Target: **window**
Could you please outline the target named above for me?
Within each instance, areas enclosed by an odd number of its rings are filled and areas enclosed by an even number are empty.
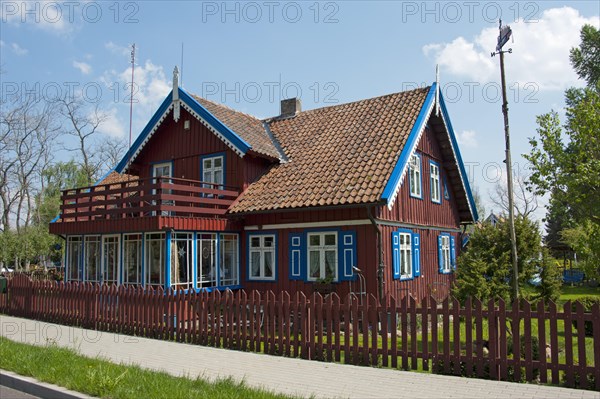
[[[216,265],[217,261],[217,234],[212,233],[197,234],[197,288],[212,287],[217,285]]]
[[[449,191],[446,177],[444,177],[443,180],[444,198],[444,199],[448,200],[450,199],[450,195]]]
[[[441,203],[440,184],[440,170],[438,164],[431,162],[430,165],[430,176],[431,198],[432,202]]]
[[[127,234],[123,236],[123,267],[124,271],[123,276],[123,284],[141,284],[142,282],[142,236],[141,234]]]
[[[412,278],[412,260],[411,237],[411,233],[399,233],[399,254],[400,274],[400,278]]]
[[[152,173],[154,178],[163,177],[172,177],[172,162],[167,162],[153,165],[152,169],[154,169]],[[159,194],[171,194],[171,190],[163,190],[157,193],[157,190],[153,190],[153,195]],[[175,201],[166,201],[161,201],[160,204],[166,206],[173,206]],[[153,179],[153,183],[160,183],[161,181],[164,183],[171,183],[172,181],[168,179],[164,180]],[[163,216],[168,216],[173,215],[168,211],[162,211],[161,214]],[[152,216],[156,216],[156,212],[153,212]],[[155,201],[152,205],[157,205]]]
[[[219,277],[221,286],[235,285],[239,284],[239,276],[238,269],[239,261],[238,252],[239,248],[238,243],[238,234],[221,234],[220,239],[221,257],[220,262]]]
[[[410,196],[418,198],[422,198],[421,175],[421,159],[419,155],[413,154],[410,159],[409,164],[409,176]]]
[[[202,159],[202,178],[203,182],[213,184],[207,184],[206,187],[211,188],[222,188],[220,187],[214,187],[214,185],[224,185],[224,158],[221,154],[221,156],[207,157]]]
[[[444,234],[439,236],[440,244],[440,260],[439,258],[440,266],[440,273],[449,273],[451,270],[451,254],[450,235]]]
[[[421,263],[420,256],[421,250],[420,233],[408,230],[399,230],[392,233],[392,251],[393,279],[406,280],[416,278],[421,276]]]
[[[71,236],[67,238],[66,253],[66,265],[68,273],[68,281],[81,281],[81,272],[82,238],[78,236],[72,237]]]
[[[146,233],[145,248],[145,277],[144,281],[146,285],[157,286],[163,286],[164,284],[165,271],[166,247],[165,233]]]
[[[308,281],[315,281],[319,279],[337,281],[337,267],[338,263],[337,256],[337,232],[326,232],[322,233],[308,233]]]
[[[193,233],[176,233],[172,235],[171,244],[171,287],[178,289],[189,289],[193,283],[192,278],[193,256]]]
[[[275,235],[249,235],[249,278],[253,280],[275,280],[275,266],[276,262],[275,243]]]
[[[101,282],[101,246],[100,235],[96,236],[86,236],[84,240],[85,274],[85,280],[89,282]]]
[[[102,281],[108,284],[114,284],[118,283],[118,275],[120,259],[120,235],[107,235],[102,237]]]

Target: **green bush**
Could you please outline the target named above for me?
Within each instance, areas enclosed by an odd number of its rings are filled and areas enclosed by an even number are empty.
[[[597,303],[600,304],[600,296],[596,296],[588,295],[590,296],[585,296],[578,298],[577,302],[580,302],[583,306],[585,312],[591,312],[593,305]],[[584,328],[586,336],[593,336],[593,326],[592,321],[584,321]],[[577,310],[576,302],[573,301],[571,305],[573,314],[575,314]],[[572,323],[575,328],[578,328],[577,320],[573,320]]]

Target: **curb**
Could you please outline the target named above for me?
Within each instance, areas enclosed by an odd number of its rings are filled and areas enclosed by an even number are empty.
[[[72,391],[56,385],[38,381],[34,378],[22,376],[12,372],[0,369],[0,385],[20,391],[31,395],[49,399],[91,399],[92,397],[78,392]]]

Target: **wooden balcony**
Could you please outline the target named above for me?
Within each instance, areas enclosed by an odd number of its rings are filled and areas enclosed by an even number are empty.
[[[50,231],[55,234],[99,232],[115,232],[160,230],[165,227],[178,228],[163,222],[186,219],[223,219],[229,207],[239,195],[239,191],[234,188],[192,180],[162,177],[135,180],[66,190],[62,192],[59,218],[50,225]],[[75,232],[72,226],[65,232],[66,225],[76,224],[78,228]],[[107,227],[101,228],[93,228],[94,225]],[[191,227],[195,229],[201,226]]]

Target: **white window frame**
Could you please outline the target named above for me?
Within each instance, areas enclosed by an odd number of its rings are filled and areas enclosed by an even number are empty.
[[[103,283],[114,284],[118,284],[120,280],[119,278],[121,254],[121,238],[119,234],[112,234],[108,235],[102,235],[101,273]],[[116,263],[112,265],[107,265],[109,260],[107,256],[107,245],[111,244],[116,244]],[[108,277],[109,267],[111,268],[113,273],[114,279],[109,280]],[[112,239],[116,239],[116,241],[112,241]]]
[[[205,185],[209,188],[214,188],[218,189],[222,188],[225,179],[224,172],[224,162],[225,160],[223,155],[219,155],[215,156],[211,156],[202,158],[202,181],[205,183],[212,183]],[[215,178],[215,172],[221,172],[221,178],[219,182]],[[219,167],[215,166],[215,162],[217,159],[221,159],[221,164]],[[207,179],[205,177],[207,173],[210,173],[211,178]],[[208,161],[210,161],[210,165],[208,168],[204,165]],[[215,187],[214,185],[222,186],[220,187]]]
[[[415,153],[410,157],[409,162],[409,188],[411,197],[418,198],[422,199],[422,187],[421,160],[421,156]]]
[[[196,289],[215,287],[217,286],[217,270],[219,259],[217,248],[217,233],[210,233],[198,232],[196,235],[196,259],[197,257],[196,266],[197,277],[196,279]],[[203,270],[203,265],[205,261],[204,257],[206,254],[206,261],[209,262],[212,260],[212,267],[205,276],[202,272]],[[205,252],[202,246],[203,243],[207,244]]]
[[[451,240],[449,235],[443,234],[445,235],[441,235],[442,241],[442,267],[443,273],[450,273],[452,268],[451,261],[451,253],[450,244]]]
[[[275,234],[252,234],[248,236],[248,265],[249,263],[248,275],[250,280],[274,281],[276,277],[276,267],[277,263],[276,254],[276,238]],[[265,262],[266,254],[271,254],[272,266],[272,276],[265,276]],[[258,271],[259,271],[258,275],[253,275],[254,266],[253,261],[253,254],[258,254]],[[253,246],[253,239],[258,239],[260,245],[256,246]],[[266,242],[269,237],[271,240],[271,246],[266,246]]]
[[[181,289],[189,289],[193,287],[193,268],[194,266],[193,233],[183,232],[179,232],[177,233],[173,233],[171,237],[171,268],[170,272],[171,274],[170,283],[172,288]],[[187,260],[186,265],[181,265],[177,266],[179,252],[178,243],[185,246],[186,256]],[[177,267],[184,268],[187,275],[187,281],[180,281],[177,273]]]
[[[149,286],[158,287],[160,286],[164,287],[165,282],[166,252],[166,234],[163,232],[158,232],[154,233],[146,233],[144,243],[144,286]],[[157,241],[160,245],[159,258],[160,263],[159,266],[159,278],[158,282],[151,282],[152,265],[151,264],[151,244],[156,243]]]
[[[173,163],[168,161],[169,162],[163,162],[152,165],[152,178],[161,177],[166,177],[173,178]],[[169,175],[156,176],[156,173],[159,168],[164,168],[162,167],[168,166]],[[175,201],[167,200],[161,202],[162,205],[173,206]],[[170,211],[162,211],[160,216],[172,216]],[[172,190],[163,190],[162,194],[170,194]],[[152,182],[154,183],[158,183],[158,179],[153,179]],[[153,190],[152,194],[156,196],[156,190]],[[171,183],[173,180],[167,180],[166,183]],[[152,216],[156,216],[156,212],[152,212]],[[156,205],[155,201],[152,205]]]
[[[218,275],[218,286],[230,286],[239,285],[239,234],[229,233],[221,233],[219,237],[219,243],[220,251]],[[232,253],[227,253],[226,243],[228,243],[231,242],[233,251]],[[224,276],[231,269],[231,276],[229,279],[225,280]],[[226,255],[231,255],[230,260],[231,264],[226,264]]]
[[[339,239],[337,231],[326,231],[324,232],[319,232],[307,233],[307,280],[312,281],[323,280],[327,278],[325,256],[326,251],[335,251],[335,255],[333,264],[334,266],[333,282],[338,282],[338,249]],[[320,269],[319,273],[319,277],[311,277],[311,258],[310,254],[314,251],[319,251],[319,265]],[[325,237],[330,235],[335,236],[335,244],[325,245]],[[311,245],[311,237],[315,236],[320,236],[319,245]]]
[[[102,263],[102,242],[101,235],[89,235],[84,237],[84,277],[86,282],[101,283]],[[95,259],[96,261],[96,276],[92,276],[92,278],[88,275],[89,271],[89,252],[91,244],[97,244],[97,251]]]
[[[432,202],[437,203],[441,203],[440,180],[440,168],[438,164],[432,161],[430,163],[430,182],[431,198]]]
[[[83,254],[83,238],[80,236],[68,236],[66,242],[66,249],[65,254],[67,270],[68,274],[66,277],[68,281],[82,281],[83,277],[83,271],[81,267],[82,260]],[[73,260],[73,252],[76,252],[77,257]],[[72,278],[75,273],[76,278]],[[77,251],[73,250],[78,247]],[[74,274],[73,269],[76,269]]]
[[[140,233],[134,233],[132,234],[124,234],[123,237],[122,278],[123,284],[130,285],[143,284],[142,266],[144,254],[143,251],[143,235]],[[133,246],[134,249],[137,256],[133,258],[138,260],[133,266],[134,273],[136,277],[134,282],[129,280],[130,258],[130,254],[129,245]]]
[[[412,234],[407,232],[399,232],[399,257],[400,279],[408,279],[412,278],[413,274]]]

